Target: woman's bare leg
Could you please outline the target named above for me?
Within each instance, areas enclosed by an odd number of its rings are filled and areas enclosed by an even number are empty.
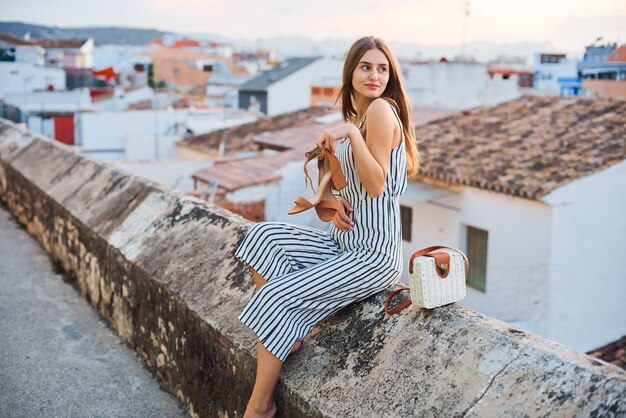
[[[276,413],[276,406],[273,400],[274,391],[283,363],[266,349],[260,341],[258,343],[258,358],[257,371],[255,385],[243,418],[262,417],[273,417]]]
[[[257,371],[255,385],[243,418],[254,417],[273,417],[276,413],[276,406],[273,400],[273,394],[280,372],[283,363],[268,351],[259,340],[258,347]],[[252,268],[251,269],[257,289],[263,286],[267,281]]]

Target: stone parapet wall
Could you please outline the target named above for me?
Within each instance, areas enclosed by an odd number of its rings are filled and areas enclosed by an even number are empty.
[[[0,120],[0,199],[72,278],[83,295],[125,342],[143,356],[147,364],[170,392],[180,399],[192,416],[241,417],[254,381],[256,336],[236,318],[254,292],[251,275],[232,254],[251,224],[239,216],[139,178],[77,152],[70,147],[26,131],[5,120]],[[287,359],[275,397],[282,416],[348,417],[461,416],[626,416],[626,371],[457,305],[426,311],[409,310],[390,318],[382,310],[385,293],[347,307],[314,328],[301,349]]]

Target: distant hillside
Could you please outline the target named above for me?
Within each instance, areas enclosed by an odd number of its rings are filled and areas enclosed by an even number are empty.
[[[189,33],[184,35],[199,39],[207,39],[232,45],[237,50],[254,51],[258,48],[273,49],[279,51],[279,60],[295,56],[311,56],[324,55],[342,58],[351,44],[356,39],[338,38],[327,38],[321,41],[299,36],[248,39],[227,37],[213,33]],[[115,27],[64,28],[36,25],[19,22],[0,22],[0,32],[7,32],[21,37],[29,30],[32,38],[82,38],[93,37],[96,45],[110,44],[131,45],[146,45],[152,40],[173,33],[156,30]],[[470,55],[479,62],[488,62],[503,56],[531,64],[534,52],[556,52],[568,54],[569,58],[580,57],[585,50],[567,51],[557,49],[548,41],[537,42],[498,43],[494,42],[468,42],[466,46],[467,55]],[[450,44],[424,44],[387,40],[398,57],[406,59],[438,60],[443,57],[454,60],[461,52],[461,46]]]
[[[116,27],[94,27],[72,28],[63,28],[30,24],[19,22],[0,22],[0,32],[8,33],[22,37],[28,30],[32,38],[59,38],[63,39],[74,38],[86,38],[93,37],[95,45],[111,44],[134,45],[144,45],[156,38],[160,38],[165,34],[170,33],[157,30],[149,29],[140,29]]]

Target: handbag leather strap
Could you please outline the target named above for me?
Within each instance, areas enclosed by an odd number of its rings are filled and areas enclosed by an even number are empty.
[[[411,257],[409,264],[409,273],[412,274],[413,272],[413,262],[415,258],[422,256],[429,256],[434,258],[437,266],[437,270],[438,274],[444,278],[446,277],[450,269],[449,260],[449,254],[443,252],[439,252],[435,253],[434,250],[447,248],[458,252],[463,258],[465,262],[465,273],[467,277],[469,269],[469,262],[465,254],[461,251],[453,247],[447,246],[429,246],[431,247],[426,247],[414,253]],[[446,269],[442,268],[443,264],[447,264]],[[445,276],[442,275],[445,269]],[[429,253],[434,252],[431,254]]]
[[[407,299],[400,303],[396,306],[390,309],[389,307],[393,298],[398,294],[403,292],[410,291],[410,289],[406,287],[400,289],[394,290],[387,298],[384,305],[384,310],[387,314],[392,315],[396,314],[400,312],[412,304],[411,299]]]

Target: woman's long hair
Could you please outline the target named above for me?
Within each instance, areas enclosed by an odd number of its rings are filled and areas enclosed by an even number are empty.
[[[387,44],[381,39],[371,36],[367,36],[359,39],[352,45],[345,59],[342,78],[342,85],[335,102],[341,100],[343,117],[346,122],[353,119],[357,114],[352,101],[354,93],[352,83],[353,72],[362,57],[368,50],[376,48],[384,53],[390,64],[389,73],[389,81],[381,97],[389,101],[397,110],[403,127],[405,138],[405,147],[407,158],[407,176],[414,176],[419,170],[419,156],[413,123],[412,124],[411,108],[404,84],[404,79],[401,68],[398,63],[396,58]]]

